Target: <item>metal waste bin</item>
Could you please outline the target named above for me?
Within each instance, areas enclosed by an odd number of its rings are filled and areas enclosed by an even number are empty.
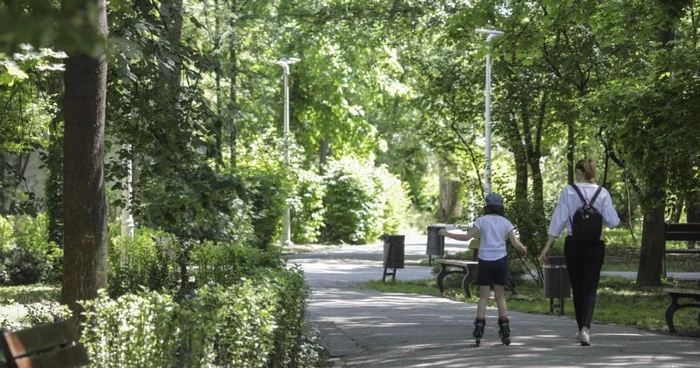
[[[555,306],[559,309],[559,314],[564,315],[564,299],[571,297],[571,287],[564,256],[550,256],[548,259],[548,263],[544,265],[544,296],[550,299],[550,313],[554,313]],[[558,299],[558,305],[554,304],[554,299]]]
[[[405,251],[405,235],[383,235],[382,238],[384,241],[384,271],[383,280],[384,282],[387,275],[392,275],[392,280],[395,280],[396,273],[396,269],[404,269]],[[387,272],[387,269],[393,269],[393,272]]]
[[[432,256],[437,256],[441,257],[444,255],[445,241],[444,236],[439,235],[439,231],[446,228],[445,226],[437,225],[432,225],[427,228],[428,232],[427,237],[427,246],[426,253],[429,257],[429,264],[432,264]]]

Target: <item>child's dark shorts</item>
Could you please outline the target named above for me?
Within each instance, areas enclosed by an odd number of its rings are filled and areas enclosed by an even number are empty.
[[[507,256],[497,260],[490,261],[479,259],[478,262],[478,269],[476,279],[476,284],[481,286],[500,285],[506,285],[508,272],[508,261]]]

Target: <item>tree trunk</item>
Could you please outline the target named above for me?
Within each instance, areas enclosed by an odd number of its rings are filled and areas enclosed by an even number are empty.
[[[327,159],[330,151],[329,140],[325,137],[323,138],[320,144],[319,171],[322,176],[325,172],[325,168],[327,163]]]
[[[77,301],[92,299],[97,296],[98,289],[106,287],[107,275],[107,212],[104,176],[104,138],[107,61],[104,51],[95,58],[81,53],[73,53],[66,59],[64,78],[65,82],[64,109],[65,132],[64,137],[64,220],[64,273],[61,302],[68,305],[74,313],[80,311]],[[106,0],[95,0],[96,12],[95,26],[97,31],[106,37],[107,33]],[[80,11],[85,18],[88,13],[88,4],[84,4]],[[86,33],[94,30],[86,29]],[[86,20],[87,24],[94,23]]]
[[[451,178],[448,169],[445,164],[441,163],[440,166],[440,174],[439,178],[440,182],[440,208],[438,216],[440,222],[445,223],[449,222],[452,217],[460,215],[461,207],[461,202],[459,196],[461,184],[459,180]]]
[[[574,184],[575,178],[574,179],[575,152],[575,148],[576,144],[575,139],[575,119],[570,119],[568,125],[567,148],[567,180],[569,185]]]
[[[161,3],[160,12],[167,27],[168,38],[170,42],[170,46],[175,53],[179,54],[181,36],[182,32],[182,16],[183,0],[166,0]],[[173,64],[161,63],[161,69],[166,78],[169,83],[169,89],[171,93],[171,97],[177,102],[181,83],[181,63],[178,57],[173,59]]]
[[[237,48],[238,44],[237,42],[236,19],[239,12],[239,0],[233,0],[232,4],[231,19],[230,28],[231,26],[230,47],[231,77],[230,92],[230,102],[231,106],[230,111],[230,124],[229,128],[230,138],[231,162],[231,166],[235,168],[237,160],[236,153],[238,131],[237,120],[238,111],[237,96],[237,82],[239,70],[238,71]]]
[[[644,199],[644,216],[639,268],[636,282],[638,286],[661,286],[660,278],[662,271],[662,259],[664,255],[665,209],[665,203],[666,197],[664,189],[667,177],[667,173],[663,159],[663,152],[653,145],[647,149],[648,163],[642,171],[647,185],[646,195]],[[675,37],[673,22],[681,18],[671,19],[676,10],[671,7],[665,7],[664,12],[667,19],[656,34],[660,49],[671,51],[673,47],[673,41]],[[653,120],[652,130],[665,122],[656,116]],[[667,83],[666,78],[658,78],[656,84]],[[665,68],[659,68],[659,76],[666,72]]]
[[[223,156],[222,152],[223,140],[222,121],[221,117],[222,115],[221,92],[221,63],[218,57],[215,72],[216,109],[217,118],[214,124],[215,140],[215,159],[218,166],[223,166]],[[221,56],[221,37],[220,24],[221,22],[219,14],[219,0],[214,0],[215,31],[216,37],[215,35],[214,53]]]
[[[659,188],[653,188],[650,192],[647,198],[648,203],[644,211],[643,225],[638,273],[636,282],[638,286],[660,286],[661,282],[660,277],[662,270],[662,266],[661,261],[664,255],[664,234],[665,230],[664,217],[665,213],[664,206],[664,192]],[[665,170],[660,167],[657,173],[665,176]]]

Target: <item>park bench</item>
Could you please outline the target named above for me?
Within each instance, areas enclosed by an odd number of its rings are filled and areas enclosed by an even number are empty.
[[[666,288],[662,290],[669,294],[672,299],[671,303],[666,311],[665,318],[670,332],[675,333],[676,331],[673,322],[673,317],[676,311],[683,308],[692,307],[700,308],[700,303],[694,303],[680,304],[678,301],[679,298],[688,298],[693,299],[696,301],[700,301],[700,290],[690,289],[672,289]],[[698,323],[700,326],[700,312],[698,315]]]
[[[666,225],[664,237],[664,243],[668,241],[700,241],[700,223],[672,223]],[[664,277],[667,275],[666,264],[666,254],[700,254],[700,249],[669,249],[665,248],[662,263],[662,270]],[[700,287],[700,280],[698,280],[698,287]]]
[[[90,363],[84,345],[78,342],[79,336],[73,320],[67,320],[54,323],[40,325],[26,329],[12,332],[2,331],[2,338],[0,342],[7,364],[7,368],[66,368],[81,367]]]
[[[469,247],[472,251],[472,258],[470,261],[453,259],[435,259],[435,262],[441,266],[441,269],[437,276],[437,282],[441,295],[444,294],[444,288],[443,281],[446,276],[452,274],[463,274],[462,283],[462,287],[467,298],[471,297],[470,284],[475,280],[478,269],[478,254],[480,243],[480,239],[473,239]],[[506,287],[514,293],[515,293],[515,288],[508,282]]]
[[[456,273],[463,274],[462,284],[466,297],[472,297],[469,288],[470,283],[474,280],[478,265],[478,261],[469,261],[450,259],[436,259],[435,262],[441,265],[441,270],[437,276],[437,283],[441,294],[444,294],[443,280],[447,275]]]

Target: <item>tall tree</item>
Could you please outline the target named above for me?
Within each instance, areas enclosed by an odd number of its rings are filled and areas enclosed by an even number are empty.
[[[64,146],[64,273],[61,302],[68,305],[75,313],[79,308],[77,301],[96,298],[98,289],[106,287],[107,275],[107,212],[104,175],[104,137],[106,98],[107,62],[105,51],[100,49],[95,56],[81,51],[70,53],[65,66],[64,83],[65,87],[64,102],[64,119],[65,123]],[[106,38],[107,32],[106,0],[95,0],[77,3],[65,1],[63,11],[69,17],[78,16],[83,25],[82,31],[86,34],[98,33]]]

